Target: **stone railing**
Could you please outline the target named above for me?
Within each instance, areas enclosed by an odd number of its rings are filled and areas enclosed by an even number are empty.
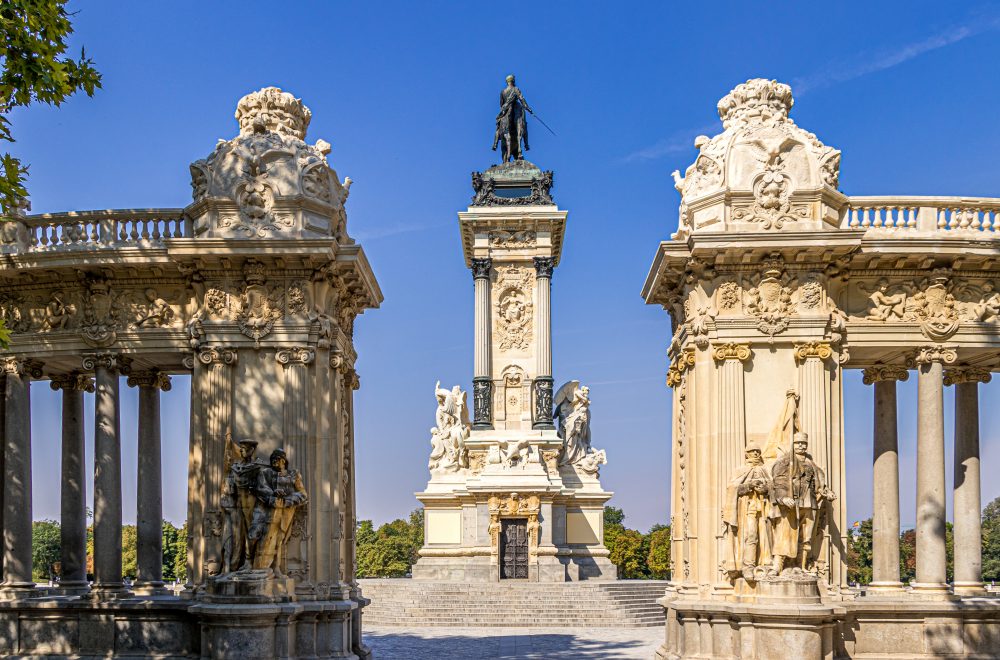
[[[7,246],[15,246],[20,251],[42,251],[60,249],[90,249],[106,247],[147,246],[160,244],[163,239],[188,237],[192,236],[191,225],[182,208],[163,208],[159,209],[129,209],[78,211],[33,215],[12,219],[9,225],[3,228],[3,243]]]
[[[937,197],[919,196],[864,197],[851,197],[841,219],[841,228],[858,230],[877,229],[929,232],[943,232],[958,231],[981,234],[991,237],[1000,235],[1000,198]]]

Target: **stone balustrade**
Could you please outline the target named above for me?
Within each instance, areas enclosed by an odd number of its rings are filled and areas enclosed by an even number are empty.
[[[842,212],[841,228],[854,230],[881,229],[928,232],[952,232],[958,230],[994,235],[1000,231],[1000,198],[939,197],[929,196],[852,196]]]
[[[116,209],[39,214],[12,219],[12,226],[3,233],[3,251],[26,252],[73,249],[85,249],[92,250],[98,248],[160,245],[163,239],[192,237],[191,225],[182,208],[164,208],[160,209]]]

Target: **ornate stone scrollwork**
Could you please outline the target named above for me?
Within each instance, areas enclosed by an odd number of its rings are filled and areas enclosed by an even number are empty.
[[[784,262],[780,255],[775,254],[764,260],[762,273],[756,286],[749,291],[747,311],[750,315],[758,318],[757,329],[771,338],[787,329],[792,311],[792,291],[788,284],[788,277],[785,273]]]
[[[934,362],[939,362],[943,364],[953,364],[957,359],[957,352],[955,348],[935,345],[920,348],[915,354],[908,359],[908,366],[913,366],[927,364]]]
[[[533,247],[537,244],[537,239],[535,231],[531,230],[496,230],[489,232],[488,237],[490,246],[495,248],[512,249],[519,249]]]
[[[498,267],[495,321],[495,329],[498,347],[501,351],[512,350],[525,350],[530,346],[533,327],[533,313],[532,292],[533,278],[530,270],[512,264]]]
[[[95,387],[93,379],[85,374],[75,373],[65,374],[54,374],[50,376],[50,387],[54,390],[75,390],[93,393],[95,391]]]
[[[537,555],[539,526],[538,519],[541,501],[537,494],[520,494],[513,491],[509,496],[501,498],[497,495],[491,495],[488,501],[488,509],[490,516],[489,530],[491,535],[492,551],[495,556],[499,551],[499,534],[501,526],[500,522],[501,518],[512,517],[527,518],[528,535],[529,545],[528,549],[529,555],[533,557]]]
[[[236,319],[242,334],[255,341],[255,347],[259,348],[261,339],[270,334],[275,322],[283,316],[284,293],[281,287],[269,288],[265,286],[265,267],[261,262],[251,259],[245,263],[243,268],[246,286],[240,299],[241,307]]]
[[[124,375],[130,374],[131,370],[132,359],[119,353],[104,352],[106,353],[100,353],[85,355],[82,362],[83,369],[87,371],[93,371],[99,368],[103,368]]]
[[[137,371],[130,374],[127,380],[128,387],[152,387],[164,391],[169,391],[172,387],[170,377],[165,373],[156,369],[142,371]]]
[[[40,379],[43,375],[42,371],[43,363],[39,361],[30,358],[14,357],[4,357],[0,359],[0,365],[3,375],[12,375],[36,379]]]
[[[275,354],[276,361],[282,365],[293,364],[310,364],[315,357],[315,352],[311,349],[307,347],[293,347],[279,350]]]
[[[825,360],[830,359],[833,355],[833,350],[830,344],[825,342],[809,342],[794,345],[794,356],[797,361],[804,361],[810,358],[817,358],[821,360]]]
[[[231,365],[236,363],[238,356],[238,352],[234,349],[226,347],[216,347],[210,346],[199,349],[196,354],[198,359],[201,363],[206,365],[219,364]]]
[[[909,375],[907,369],[903,366],[887,364],[878,364],[865,368],[863,372],[863,384],[870,385],[878,382],[891,380],[900,381],[906,381]]]
[[[725,343],[726,344],[716,345],[713,349],[713,358],[718,361],[733,360],[738,360],[742,363],[751,358],[752,353],[749,344]]]
[[[668,371],[666,383],[668,387],[674,388],[680,385],[683,374],[695,366],[695,353],[693,349],[686,349],[678,354],[674,362],[670,367]]]
[[[972,366],[961,366],[945,370],[944,377],[944,385],[949,386],[964,383],[989,383],[992,378],[991,372],[987,368]]]

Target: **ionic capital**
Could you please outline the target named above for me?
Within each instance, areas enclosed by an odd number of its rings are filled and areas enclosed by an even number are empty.
[[[751,358],[752,353],[749,344],[727,343],[713,346],[713,358],[718,361],[733,360],[744,362]]]
[[[492,266],[492,258],[473,258],[471,261],[471,267],[474,279],[489,279]]]
[[[351,366],[348,361],[341,352],[338,351],[332,354],[330,358],[330,367],[340,374],[346,374],[351,370]]]
[[[311,348],[305,347],[294,347],[290,348],[278,350],[275,355],[277,362],[283,365],[296,364],[306,365],[312,363],[315,357],[315,353]]]
[[[551,278],[554,270],[554,257],[534,257],[533,261],[536,272],[536,276],[539,278]]]
[[[127,380],[128,387],[150,387],[165,391],[171,390],[171,380],[168,375],[154,368],[153,370],[139,371],[132,373]]]
[[[992,376],[989,370],[981,367],[967,366],[962,366],[945,370],[943,383],[948,386],[964,383],[986,383],[990,382]]]
[[[93,379],[83,374],[77,373],[72,373],[68,374],[58,374],[50,376],[50,387],[54,390],[68,390],[83,391],[93,393],[95,388]]]
[[[203,347],[198,350],[196,354],[198,359],[201,363],[206,365],[219,364],[233,365],[237,362],[238,353],[235,349],[224,347]]]
[[[910,366],[916,366],[934,363],[949,364],[953,364],[957,359],[957,352],[955,348],[935,345],[921,348],[907,360]]]
[[[95,371],[98,369],[104,369],[108,371],[124,375],[128,375],[131,370],[132,359],[119,353],[106,352],[83,355],[82,363],[83,369],[87,371]]]
[[[4,357],[0,363],[3,375],[11,375],[38,379],[42,377],[42,362],[30,358],[16,357]]]
[[[796,360],[801,362],[811,358],[815,358],[821,360],[826,360],[831,358],[833,354],[833,350],[831,344],[827,342],[809,342],[794,345],[794,355]]]
[[[672,388],[680,385],[684,373],[694,367],[695,363],[695,353],[694,349],[686,349],[678,353],[673,363],[668,370],[666,385]]]
[[[867,385],[871,385],[877,382],[888,381],[906,381],[908,378],[908,371],[905,367],[897,365],[881,364],[877,364],[863,369],[863,382]]]

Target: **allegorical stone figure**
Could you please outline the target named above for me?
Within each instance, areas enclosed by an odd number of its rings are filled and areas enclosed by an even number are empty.
[[[436,422],[437,426],[430,430],[432,450],[429,460],[429,470],[454,471],[468,467],[468,453],[465,446],[465,441],[470,435],[470,424],[466,402],[466,393],[456,385],[450,390],[441,388],[439,380],[435,386],[435,396],[437,400]]]
[[[741,574],[748,581],[757,580],[756,569],[767,565],[771,559],[771,535],[769,515],[772,481],[771,476],[764,464],[761,449],[756,446],[748,446],[745,452],[746,464],[738,469],[728,484],[723,512],[724,534],[724,570],[734,578]]]
[[[244,438],[235,444],[227,438],[227,453],[231,456],[235,456],[228,468],[221,501],[221,506],[225,515],[222,538],[223,550],[223,560],[222,573],[228,573],[240,570],[248,570],[252,567],[256,546],[250,543],[249,533],[256,504],[255,490],[259,471],[266,466],[261,462],[255,461],[254,456],[258,442],[254,440]]]
[[[591,417],[590,409],[589,388],[574,380],[567,383],[560,388],[553,401],[554,416],[558,418],[558,434],[564,441],[562,453],[559,461],[559,465],[571,465],[579,463],[592,452],[590,423]]]
[[[777,458],[771,469],[772,487],[770,516],[774,522],[772,542],[773,561],[769,576],[779,576],[788,559],[797,568],[806,571],[811,569],[812,554],[812,542],[819,511],[824,502],[836,499],[836,495],[825,486],[823,472],[808,456],[808,435],[800,432],[793,435],[792,452]]]
[[[531,112],[531,108],[525,100],[520,90],[516,87],[514,75],[508,75],[506,79],[507,85],[500,95],[500,110],[496,118],[496,131],[492,148],[494,152],[502,139],[503,143],[502,154],[504,162],[522,159],[521,143],[523,142],[524,151],[529,151],[527,124],[525,112]]]
[[[306,504],[308,499],[299,470],[289,469],[285,450],[278,448],[271,453],[269,466],[259,470],[255,491],[256,502],[249,536],[255,540],[257,546],[253,569],[272,569],[275,577],[283,579],[286,568],[286,549],[291,533],[292,523],[298,508]]]

